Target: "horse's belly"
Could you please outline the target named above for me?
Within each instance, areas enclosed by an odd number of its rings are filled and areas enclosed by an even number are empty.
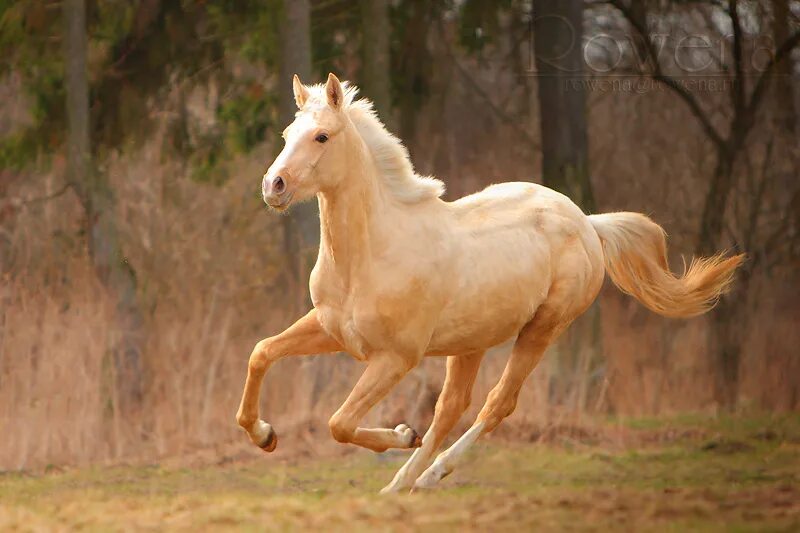
[[[493,324],[484,325],[473,323],[453,323],[451,327],[443,327],[436,330],[426,351],[427,356],[456,355],[485,350],[515,336],[529,319],[517,318]]]
[[[463,289],[451,301],[443,311],[432,336],[427,352],[432,355],[447,355],[487,349],[515,336],[524,325],[530,321],[539,306],[546,298],[550,283],[548,272],[544,269],[538,269],[533,265],[529,265],[529,269],[526,273],[514,272],[506,272],[507,278],[501,275]]]

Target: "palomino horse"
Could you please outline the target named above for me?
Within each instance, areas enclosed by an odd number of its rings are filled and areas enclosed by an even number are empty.
[[[293,82],[298,114],[284,132],[285,147],[262,179],[263,201],[280,212],[293,203],[317,196],[320,211],[321,237],[318,259],[309,279],[313,309],[284,332],[258,342],[250,357],[247,377],[237,419],[254,444],[269,452],[275,449],[278,437],[271,426],[259,418],[259,390],[266,371],[277,360],[286,357],[344,350],[366,364],[366,370],[329,424],[334,439],[380,452],[390,448],[418,448],[383,492],[432,487],[450,472],[470,446],[514,411],[520,389],[550,343],[595,300],[607,271],[616,285],[657,313],[671,317],[689,317],[708,311],[728,286],[743,257],[694,259],[682,277],[675,277],[668,269],[664,230],[639,213],[613,213],[587,216],[563,194],[533,183],[503,183],[450,203],[440,199],[445,186],[436,179],[417,175],[401,142],[384,128],[367,99],[355,100],[357,88],[343,84],[331,73],[325,85],[304,86],[295,75]],[[425,356],[448,356],[446,377],[431,426],[423,439],[404,423],[392,429],[364,428],[357,424]],[[434,460],[434,454],[470,403],[471,390],[485,350],[515,336],[516,341],[500,381],[491,392],[473,427]]]

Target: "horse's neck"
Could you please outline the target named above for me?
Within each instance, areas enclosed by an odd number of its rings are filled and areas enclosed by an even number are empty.
[[[362,152],[353,155],[349,174],[344,182],[335,190],[322,192],[318,194],[321,223],[321,253],[331,259],[337,273],[349,284],[352,279],[367,279],[371,256],[379,239],[386,238],[388,229],[387,218],[398,215],[387,200],[386,193],[375,174],[376,170],[370,159],[369,154]]]

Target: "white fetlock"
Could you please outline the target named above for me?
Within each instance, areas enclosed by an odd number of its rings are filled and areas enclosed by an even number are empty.
[[[390,494],[408,491],[412,487],[414,479],[408,471],[414,469],[416,464],[422,459],[422,457],[427,455],[423,448],[417,448],[407,462],[395,475],[391,482],[380,491],[380,494]]]
[[[380,490],[379,494],[383,495],[399,493],[403,488],[398,484],[393,481],[386,486]]]
[[[379,492],[383,495],[403,492],[407,492],[411,487],[413,480],[409,480],[403,468],[396,475],[392,481]]]
[[[399,424],[393,430],[399,435],[402,448],[418,448],[421,444],[421,439],[417,432],[412,428],[405,424]]]
[[[436,461],[415,481],[411,491],[412,493],[418,490],[424,490],[433,488],[442,479],[452,472],[452,468],[447,466],[447,463]]]

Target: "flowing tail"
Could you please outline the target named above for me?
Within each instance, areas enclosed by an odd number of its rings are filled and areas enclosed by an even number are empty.
[[[606,269],[615,285],[624,292],[634,297],[651,310],[664,316],[676,318],[696,316],[710,310],[731,285],[736,268],[746,259],[743,254],[726,258],[721,254],[706,258],[694,258],[682,276],[677,276],[669,270],[666,251],[666,236],[663,229],[643,214],[628,212],[589,215],[589,220],[601,239]]]

